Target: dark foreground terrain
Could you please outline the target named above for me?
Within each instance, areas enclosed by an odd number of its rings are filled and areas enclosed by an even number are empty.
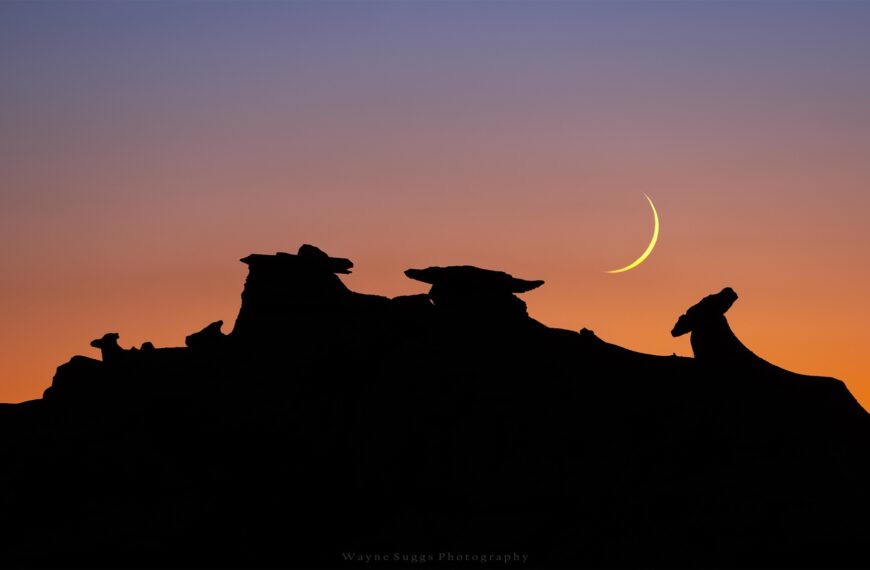
[[[723,314],[738,297],[730,288],[705,298],[677,320],[672,334],[691,334],[695,358],[650,356],[607,344],[589,331],[553,330],[530,318],[517,295],[542,284],[467,266],[406,271],[407,276],[433,285],[429,294],[391,298],[351,293],[335,274],[348,273],[352,263],[303,245],[298,254],[250,255],[240,314],[229,335],[216,323],[187,338],[187,348],[120,348],[115,332],[94,341],[103,360],[76,356],[60,367],[42,399],[0,408],[0,564],[7,567],[437,567],[870,567],[870,418],[839,380],[790,374],[753,355],[732,333]]]

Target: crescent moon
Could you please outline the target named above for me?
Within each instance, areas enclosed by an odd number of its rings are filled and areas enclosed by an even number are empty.
[[[644,193],[644,195],[648,201],[652,210],[654,218],[654,228],[652,238],[646,250],[632,263],[622,268],[614,270],[607,271],[607,273],[620,273],[625,272],[634,268],[641,264],[652,252],[656,244],[659,234],[659,218],[655,207],[649,196]]]

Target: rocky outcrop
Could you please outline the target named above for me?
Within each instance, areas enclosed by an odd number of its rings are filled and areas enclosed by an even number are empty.
[[[52,380],[52,384],[44,391],[43,398],[47,400],[80,400],[87,397],[100,396],[94,393],[93,387],[103,381],[105,360],[101,361],[80,355],[75,355],[68,362],[58,367]]]
[[[690,333],[690,340],[696,362],[717,375],[733,375],[733,382],[743,382],[755,392],[754,397],[758,397],[758,391],[775,390],[778,398],[787,393],[793,409],[805,409],[809,413],[818,413],[821,408],[830,407],[829,413],[839,422],[853,422],[859,425],[864,422],[867,414],[851,394],[843,382],[834,378],[799,374],[782,368],[760,357],[743,344],[732,330],[724,315],[739,297],[732,288],[726,287],[718,293],[708,295],[681,315],[670,333],[675,337]]]
[[[119,346],[118,341],[120,335],[117,333],[111,332],[113,333],[107,333],[100,338],[91,341],[90,346],[100,349],[103,362],[112,362],[116,361],[124,355],[124,349]]]
[[[694,355],[698,362],[730,366],[753,364],[768,364],[747,348],[732,331],[726,318],[725,314],[739,297],[731,287],[726,287],[718,293],[709,295],[687,310],[685,314],[681,315],[671,331],[672,336],[676,337],[691,333],[690,340]]]
[[[517,278],[505,272],[483,269],[472,266],[449,266],[447,267],[431,267],[424,269],[409,269],[404,272],[407,277],[432,285],[429,296],[435,307],[439,310],[463,317],[493,319],[497,321],[527,319],[526,304],[514,294],[530,291],[543,285],[544,281],[540,280],[531,281]]]
[[[866,542],[870,504],[870,419],[838,380],[795,375],[763,362],[734,337],[724,314],[738,297],[730,288],[704,298],[677,321],[672,334],[691,334],[696,359],[645,355],[606,342],[584,327],[580,332],[548,328],[530,317],[518,296],[543,284],[472,266],[412,268],[405,275],[431,285],[430,293],[387,298],[351,292],[340,279],[353,265],[306,244],[295,254],[251,255],[240,313],[232,333],[224,336],[219,320],[186,338],[186,348],[121,349],[115,332],[94,341],[104,361],[78,356],[60,366],[42,400],[0,408],[0,567],[269,567],[372,567],[349,554],[518,552],[529,557],[522,567],[870,567]],[[380,560],[375,567],[408,567],[411,559]],[[452,564],[435,559],[432,567],[467,567],[468,559]]]
[[[236,337],[273,335],[294,325],[294,321],[306,320],[320,313],[327,312],[347,302],[352,294],[336,275],[336,273],[348,274],[353,264],[349,259],[330,257],[318,248],[306,244],[300,247],[297,254],[280,252],[273,255],[253,254],[241,259],[250,268],[242,295],[242,305],[232,333]]]
[[[218,320],[208,325],[198,332],[188,335],[185,339],[185,343],[188,348],[199,349],[222,348],[228,337],[221,332],[221,328],[223,325],[223,320]]]
[[[313,340],[343,334],[345,329],[356,329],[364,325],[360,319],[373,318],[371,314],[385,310],[388,298],[351,292],[336,274],[349,274],[353,264],[349,259],[332,257],[316,247],[305,244],[294,254],[280,252],[273,255],[253,254],[240,260],[250,267],[242,295],[242,305],[231,336],[244,343],[270,344],[282,338],[305,344]]]

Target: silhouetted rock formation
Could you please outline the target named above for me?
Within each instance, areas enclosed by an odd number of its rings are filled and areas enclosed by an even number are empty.
[[[59,367],[42,400],[0,406],[0,567],[410,567],[416,554],[430,567],[483,567],[479,555],[510,555],[485,567],[869,567],[870,419],[840,381],[783,371],[754,355],[735,337],[723,315],[738,297],[730,288],[705,298],[678,319],[673,335],[691,333],[696,359],[642,354],[606,342],[585,328],[578,332],[549,328],[530,318],[517,295],[543,284],[469,266],[408,269],[407,276],[432,285],[430,293],[389,298],[352,292],[339,280],[353,265],[306,244],[295,254],[251,255],[241,260],[250,267],[235,328],[225,336],[219,320],[186,338],[187,348],[122,349],[114,332],[91,343],[103,352],[103,361],[77,355]]]
[[[118,345],[119,333],[107,333],[102,337],[94,340],[90,342],[90,346],[97,348],[101,350],[102,358],[103,362],[111,362],[117,360],[125,351]]]
[[[293,325],[288,320],[301,314],[310,314],[341,303],[350,297],[351,293],[334,273],[348,273],[352,264],[349,260],[330,257],[320,250],[308,244],[301,246],[297,255],[280,252],[274,255],[253,254],[241,259],[250,267],[242,297],[242,306],[233,331],[235,335],[258,334],[262,331],[279,331],[286,326]]]
[[[698,303],[688,309],[684,315],[680,317],[670,333],[675,337],[691,333],[690,340],[694,355],[698,361],[722,364],[736,364],[759,363],[761,359],[744,346],[732,331],[724,315],[738,298],[732,287],[727,287],[718,293],[706,296]]]
[[[58,367],[51,385],[44,393],[44,399],[61,398],[75,400],[90,396],[99,396],[99,394],[93,394],[92,388],[102,380],[104,370],[103,363],[113,361],[111,355],[108,361],[104,358],[103,362],[81,355],[72,356],[70,361]]]
[[[223,321],[219,320],[208,325],[200,331],[187,336],[185,339],[186,346],[190,348],[221,348],[226,340],[227,337],[220,331],[223,325]]]
[[[448,267],[431,267],[424,269],[409,269],[405,271],[406,277],[433,285],[428,295],[437,308],[464,316],[473,315],[492,319],[519,318],[527,317],[526,304],[513,294],[526,292],[541,286],[543,281],[529,281],[516,278],[504,272],[481,269],[473,266],[452,266]]]
[[[242,297],[242,305],[231,335],[244,342],[269,345],[290,340],[307,345],[327,342],[326,337],[341,336],[347,332],[355,332],[367,324],[359,322],[370,315],[372,310],[381,310],[388,302],[387,298],[350,292],[335,273],[348,274],[353,264],[349,259],[331,257],[316,247],[306,244],[300,247],[296,255],[280,252],[274,255],[253,254],[241,260],[250,267]]]

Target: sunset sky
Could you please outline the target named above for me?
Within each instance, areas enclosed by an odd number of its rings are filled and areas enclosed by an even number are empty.
[[[0,402],[39,398],[57,367],[76,353],[99,357],[87,343],[109,331],[119,332],[121,345],[183,346],[185,336],[220,318],[231,331],[247,268],[237,260],[250,253],[294,252],[304,242],[355,262],[354,274],[342,278],[354,290],[391,296],[426,291],[426,286],[402,276],[406,268],[468,263],[547,283],[524,296],[532,316],[550,326],[593,329],[602,339],[646,353],[692,355],[688,338],[668,334],[679,315],[705,295],[731,285],[741,297],[727,315],[736,334],[759,356],[793,371],[841,378],[866,408],[870,407],[870,266],[870,2],[805,1],[349,2],[5,2],[0,7]],[[623,274],[607,274],[640,256],[653,233],[647,193],[662,218],[659,244],[644,264]]]

